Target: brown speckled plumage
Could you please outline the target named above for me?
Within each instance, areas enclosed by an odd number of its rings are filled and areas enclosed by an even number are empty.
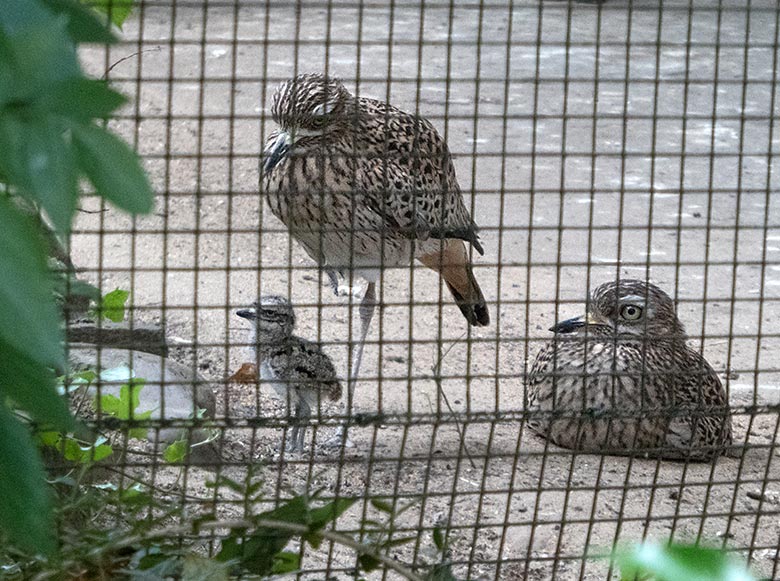
[[[638,280],[623,280],[601,285],[591,295],[587,318],[571,319],[555,325],[556,337],[537,354],[529,376],[528,411],[540,413],[529,421],[530,428],[560,446],[594,452],[614,454],[639,454],[676,459],[708,460],[722,453],[732,443],[731,422],[727,396],[716,373],[701,355],[687,346],[684,328],[677,318],[672,299],[658,287]]]
[[[482,254],[477,228],[464,205],[447,145],[429,121],[402,111],[381,101],[353,97],[340,81],[315,74],[298,76],[283,83],[274,94],[271,111],[280,128],[269,136],[265,149],[264,188],[271,211],[286,224],[291,234],[320,266],[332,272],[354,272],[374,283],[383,268],[408,265],[414,257],[442,274],[466,319],[473,325],[489,324],[488,308],[473,274],[464,240]]]
[[[325,400],[337,401],[341,396],[342,388],[331,360],[321,349],[320,345],[293,335],[295,317],[292,305],[283,297],[269,295],[263,297],[249,309],[238,311],[237,315],[252,322],[252,339],[261,379],[272,386],[277,394],[288,402],[288,412],[302,422],[309,419],[313,410],[318,410]],[[290,450],[302,450],[306,426],[297,424],[290,431]]]

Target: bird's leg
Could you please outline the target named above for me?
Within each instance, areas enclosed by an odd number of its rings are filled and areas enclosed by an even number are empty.
[[[297,409],[297,417],[300,422],[298,433],[297,431],[298,440],[294,448],[299,451],[303,451],[304,449],[305,433],[307,428],[307,424],[311,416],[311,408],[305,399],[301,399]]]
[[[298,436],[300,428],[298,421],[300,419],[302,411],[301,406],[301,401],[295,405],[295,411],[294,415],[295,421],[291,429],[289,437],[289,450],[293,452],[297,451]]]
[[[332,290],[336,296],[339,296],[339,280],[338,273],[334,269],[325,267],[325,272],[329,280],[329,284]]]
[[[354,346],[351,370],[348,383],[348,392],[347,407],[348,415],[351,415],[354,393],[354,389],[358,379],[361,365],[363,352],[365,341],[376,306],[376,295],[375,282],[370,282],[367,287],[359,309],[361,326],[359,342]]]
[[[359,376],[364,345],[376,305],[376,290],[374,282],[369,282],[359,308],[361,325],[359,341],[353,347],[352,365],[348,379],[347,401],[344,405],[347,419],[351,418],[355,386]],[[327,446],[334,447],[339,446],[354,447],[353,443],[348,439],[345,427],[341,425],[335,437],[326,442]]]

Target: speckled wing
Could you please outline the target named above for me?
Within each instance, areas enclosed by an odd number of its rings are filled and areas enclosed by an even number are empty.
[[[417,177],[397,159],[363,158],[356,177],[356,190],[365,196],[365,201],[382,219],[386,227],[391,231],[410,238],[421,237],[460,239],[471,243],[480,254],[484,253],[477,234],[478,229],[475,223],[470,219],[459,190],[449,191],[443,186],[432,188],[425,178],[431,174],[420,168]]]
[[[300,391],[302,396],[304,391],[320,392],[323,399],[338,400],[341,395],[341,386],[334,366],[331,360],[321,349],[317,343],[301,340],[299,348],[293,351],[288,362],[287,376],[289,384]]]
[[[697,351],[687,348],[683,353],[682,360],[677,362],[678,368],[687,371],[675,379],[674,404],[678,410],[689,410],[688,414],[671,420],[666,440],[670,446],[685,449],[689,448],[695,452],[706,456],[718,454],[722,448],[732,445],[731,416],[729,410],[727,394],[718,376],[706,360]]]

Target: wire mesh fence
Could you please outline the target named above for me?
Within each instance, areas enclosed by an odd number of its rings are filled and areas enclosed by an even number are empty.
[[[585,559],[588,553],[647,538],[702,539],[746,556],[760,576],[777,579],[780,532],[780,414],[780,214],[778,190],[777,80],[780,7],[774,2],[683,1],[645,2],[297,2],[139,0],[118,44],[82,49],[83,64],[95,76],[104,76],[132,100],[109,125],[136,147],[159,194],[154,214],[133,219],[87,197],[71,237],[71,257],[81,276],[106,290],[130,290],[129,339],[96,348],[74,338],[70,356],[82,365],[114,370],[129,362],[145,383],[135,417],[149,438],[133,440],[111,469],[121,473],[120,487],[142,481],[157,499],[182,508],[179,525],[210,513],[228,522],[272,507],[302,491],[330,499],[358,499],[333,525],[333,530],[367,543],[399,541],[391,556],[414,570],[436,562],[438,535],[457,576],[468,579],[599,579],[612,572],[608,561]],[[290,208],[281,221],[272,209],[279,187],[265,173],[267,139],[280,136],[270,105],[279,85],[305,72],[337,77],[354,98],[372,98],[428,120],[449,146],[467,214],[478,224],[484,256],[471,243],[468,257],[492,318],[487,326],[470,326],[460,313],[444,278],[420,262],[357,264],[357,232],[375,227],[348,216],[347,262],[310,258],[324,249],[301,246],[299,218],[306,199],[287,196]],[[617,456],[562,448],[527,427],[550,410],[534,408],[528,381],[536,356],[553,337],[550,326],[593,310],[588,292],[616,279],[650,280],[673,299],[693,352],[702,354],[722,383],[732,415],[733,446],[711,462],[659,458],[629,444]],[[255,352],[258,319],[286,314],[258,306],[246,321],[235,314],[270,294],[288,299],[296,315],[295,335],[320,344],[341,380],[341,403],[314,394],[303,450],[293,451],[285,438],[301,421],[292,396],[279,397],[269,361]],[[358,564],[354,553],[328,539],[317,549],[300,546],[302,578],[346,578]],[[376,282],[377,306],[352,398],[348,387],[367,283]],[[312,211],[337,230],[324,200],[333,186],[315,171],[295,186],[318,201]],[[179,529],[176,535],[213,556],[220,548],[220,530]],[[386,509],[397,514],[381,541],[364,525]],[[403,163],[386,150],[379,157],[384,191],[403,188],[387,180],[387,164]],[[411,124],[412,158],[425,159],[421,125]],[[162,455],[183,435],[189,450],[171,462]],[[352,148],[344,155],[359,165],[372,155]],[[255,489],[212,484],[220,481],[258,482]],[[347,189],[362,204],[353,166]],[[332,292],[327,266],[345,274]],[[443,196],[459,194],[450,182],[433,187]],[[307,375],[305,365],[284,364],[286,372]],[[300,121],[298,139],[317,132]],[[386,148],[393,114],[384,113]],[[103,393],[120,394],[107,375]],[[111,428],[100,408],[95,425]],[[414,231],[419,246],[429,232]],[[653,310],[647,293],[638,302]]]

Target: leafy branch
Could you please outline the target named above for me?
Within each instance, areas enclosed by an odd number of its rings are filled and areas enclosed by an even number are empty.
[[[54,299],[54,283],[47,264],[46,223],[56,237],[67,239],[79,201],[81,181],[89,182],[98,196],[131,213],[144,213],[152,210],[152,190],[135,154],[124,142],[105,128],[103,123],[126,99],[103,81],[87,78],[81,70],[77,54],[77,44],[87,42],[110,43],[117,39],[95,11],[73,0],[6,0],[0,13],[0,248],[0,272],[0,407],[0,525],[14,543],[46,553],[54,552],[51,501],[45,486],[44,470],[27,427],[18,421],[8,404],[22,410],[40,427],[65,433],[75,430],[75,422],[55,388],[55,371],[65,367],[61,316]],[[120,5],[103,2],[118,19]],[[40,210],[40,219],[22,208],[30,205]]]

